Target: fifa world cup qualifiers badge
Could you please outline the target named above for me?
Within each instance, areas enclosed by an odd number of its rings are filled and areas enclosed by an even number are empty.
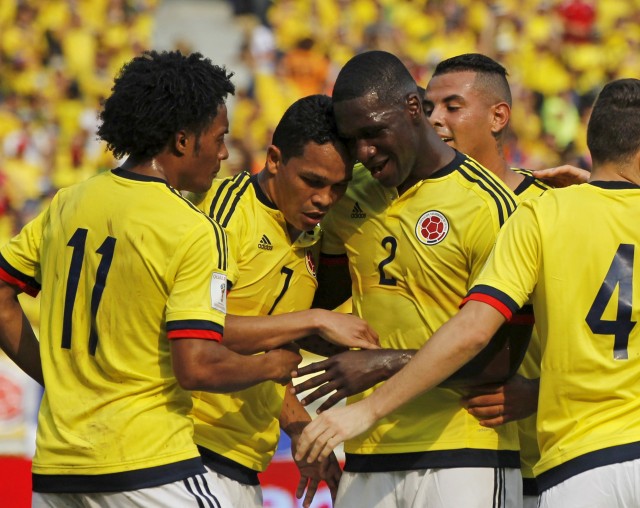
[[[432,210],[424,213],[417,221],[415,232],[416,236],[420,242],[426,245],[434,245],[439,243],[444,240],[449,230],[449,224],[447,219],[442,213]]]
[[[211,307],[225,314],[226,314],[226,305],[227,283],[227,278],[225,274],[217,272],[213,272],[210,285]]]

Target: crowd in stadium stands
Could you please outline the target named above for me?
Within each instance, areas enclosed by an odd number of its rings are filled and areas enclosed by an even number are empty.
[[[232,151],[226,172],[261,168],[266,144],[279,117],[295,99],[313,93],[329,93],[337,71],[353,55],[363,50],[384,49],[399,56],[424,86],[438,61],[465,52],[482,52],[501,62],[508,70],[513,93],[512,134],[506,152],[513,165],[535,169],[567,162],[589,169],[589,163],[584,130],[594,96],[606,81],[620,77],[640,77],[640,0],[408,0],[400,3],[394,0],[236,0],[232,2],[238,27],[245,35],[240,51],[243,63],[251,70],[248,86],[238,92],[232,112],[230,143]],[[0,240],[5,241],[27,221],[56,190],[116,165],[95,138],[96,114],[120,65],[142,50],[151,48],[155,12],[160,0],[23,0],[0,2]],[[234,62],[217,62],[234,70]]]

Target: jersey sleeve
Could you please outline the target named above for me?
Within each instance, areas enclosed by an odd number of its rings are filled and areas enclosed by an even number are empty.
[[[529,201],[520,205],[514,214],[506,223],[499,235],[495,246],[486,264],[463,302],[471,300],[481,301],[491,305],[504,315],[507,320],[511,319],[513,313],[525,304],[536,286],[540,269],[541,251],[540,234],[535,212],[535,203]]]
[[[492,214],[492,210],[487,206],[484,213],[477,213],[472,225],[468,230],[467,240],[465,247],[467,250],[467,257],[469,265],[469,282],[472,283],[478,276],[490,254],[496,240],[500,228],[500,224],[498,218]]]
[[[166,308],[166,330],[169,339],[186,338],[196,338],[221,340],[226,312],[227,274],[233,262],[229,257],[226,234],[220,226],[212,221],[203,221],[188,234],[183,241],[181,247],[172,260],[173,285],[170,292]]]
[[[38,294],[41,288],[40,274],[40,265],[41,253],[40,249],[44,226],[48,222],[49,212],[49,207],[28,224],[7,244],[0,249],[0,279],[9,284],[34,297]]]

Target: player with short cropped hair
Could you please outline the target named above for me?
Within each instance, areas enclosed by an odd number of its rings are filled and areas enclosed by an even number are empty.
[[[206,191],[228,154],[224,140],[228,125],[225,98],[234,91],[230,73],[199,55],[151,51],[134,58],[123,67],[100,116],[99,135],[117,156],[129,156],[120,167],[58,192],[50,206],[0,250],[0,345],[17,364],[46,386],[38,418],[36,452],[33,462],[33,506],[99,505],[109,507],[132,506],[234,506],[222,495],[208,486],[204,468],[193,438],[190,389],[234,391],[259,380],[276,379],[286,383],[291,368],[301,359],[297,353],[272,350],[264,361],[250,361],[220,345],[225,321],[227,278],[235,281],[236,269],[229,257],[225,230],[183,198],[179,190]],[[41,333],[39,346],[15,296],[21,291],[34,295],[41,291]]]
[[[589,184],[550,190],[538,199],[523,202],[502,230],[487,264],[469,292],[461,311],[438,330],[406,367],[360,404],[327,411],[306,429],[300,441],[300,455],[309,452],[309,461],[323,456],[343,439],[358,435],[383,416],[397,410],[408,401],[434,387],[482,348],[500,325],[531,298],[541,338],[542,356],[537,428],[541,457],[534,469],[541,493],[538,507],[547,508],[566,506],[640,506],[640,385],[636,382],[640,361],[640,285],[638,280],[640,232],[631,218],[640,216],[640,79],[620,79],[606,85],[597,98],[588,124],[587,141],[594,164]]]
[[[436,131],[445,142],[458,150],[471,156],[504,181],[514,193],[518,202],[539,196],[551,187],[543,181],[535,178],[529,170],[510,167],[504,155],[504,140],[509,124],[512,101],[506,70],[502,65],[485,55],[473,53],[455,56],[441,62],[437,65],[425,91],[424,106],[425,112]],[[538,495],[533,472],[533,466],[539,458],[535,427],[540,357],[540,344],[535,329],[519,374],[513,377],[504,385],[496,385],[472,388],[464,400],[470,412],[483,420],[482,425],[495,425],[516,419],[527,418],[518,421],[520,441],[520,455],[523,480],[524,508],[536,508]]]
[[[370,348],[378,336],[358,317],[317,309],[309,310],[317,286],[316,275],[321,233],[319,223],[333,204],[343,195],[351,178],[353,160],[338,135],[332,111],[331,99],[323,95],[313,95],[299,100],[289,107],[276,127],[263,170],[253,176],[246,172],[215,182],[206,196],[200,198],[198,206],[223,226],[229,236],[231,253],[238,266],[238,277],[228,297],[228,314],[223,343],[234,350],[250,354],[268,350],[316,333],[328,340],[343,346]],[[263,499],[257,474],[266,469],[276,449],[281,428],[291,437],[293,450],[303,427],[312,420],[296,397],[280,384],[268,382],[229,395],[194,393],[195,442],[199,445],[205,464],[216,477],[216,485],[236,501],[237,506],[261,508]],[[308,488],[303,505],[309,507],[320,480],[325,479],[334,495],[341,470],[334,456],[320,467],[301,464],[302,479],[298,492],[299,497]]]
[[[488,256],[498,231],[517,204],[508,187],[477,162],[447,146],[429,124],[423,112],[417,85],[406,68],[393,54],[374,50],[354,57],[341,69],[334,87],[334,108],[340,133],[347,138],[361,164],[354,169],[354,177],[344,198],[335,206],[324,221],[323,256],[319,272],[320,284],[318,302],[332,307],[353,290],[353,312],[367,320],[380,334],[386,371],[374,360],[377,382],[407,362],[412,350],[419,349],[436,329],[452,315]],[[486,429],[460,405],[461,390],[439,387],[382,420],[367,433],[345,443],[346,461],[336,506],[400,507],[421,506],[519,506],[521,495],[516,426]],[[351,351],[299,370],[298,374],[325,370],[318,393],[329,393],[335,388],[332,371],[343,370],[349,379],[349,365],[359,365],[354,376],[369,377],[359,369],[365,357],[379,353]],[[376,392],[376,387],[348,399],[348,406]],[[296,387],[300,392],[311,385],[305,381]],[[354,285],[344,288],[350,274]],[[326,281],[331,293],[321,292]]]

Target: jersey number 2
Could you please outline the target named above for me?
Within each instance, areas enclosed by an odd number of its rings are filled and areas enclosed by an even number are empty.
[[[594,334],[609,335],[614,335],[614,347],[613,355],[616,360],[628,360],[628,344],[630,334],[636,323],[631,320],[632,314],[633,277],[634,254],[635,246],[631,244],[620,244],[617,250],[610,267],[590,309],[586,318],[586,323]],[[611,299],[616,286],[618,286],[618,302],[616,320],[612,321],[602,319],[606,306]]]
[[[396,286],[397,280],[392,277],[388,277],[384,270],[386,266],[393,261],[396,255],[397,243],[396,237],[388,236],[383,239],[381,243],[383,248],[386,250],[388,245],[390,248],[390,252],[388,256],[378,264],[378,268],[380,276],[379,282],[381,285]]]
[[[70,349],[72,336],[72,315],[80,279],[80,276],[85,254],[85,247],[88,230],[80,227],[74,233],[67,245],[73,248],[73,252],[69,269],[65,297],[62,336],[62,348]],[[91,325],[89,339],[89,351],[91,355],[95,355],[98,339],[96,328],[96,316],[105,286],[106,280],[112,261],[115,247],[116,239],[108,236],[95,252],[102,256],[97,270],[91,298]]]

